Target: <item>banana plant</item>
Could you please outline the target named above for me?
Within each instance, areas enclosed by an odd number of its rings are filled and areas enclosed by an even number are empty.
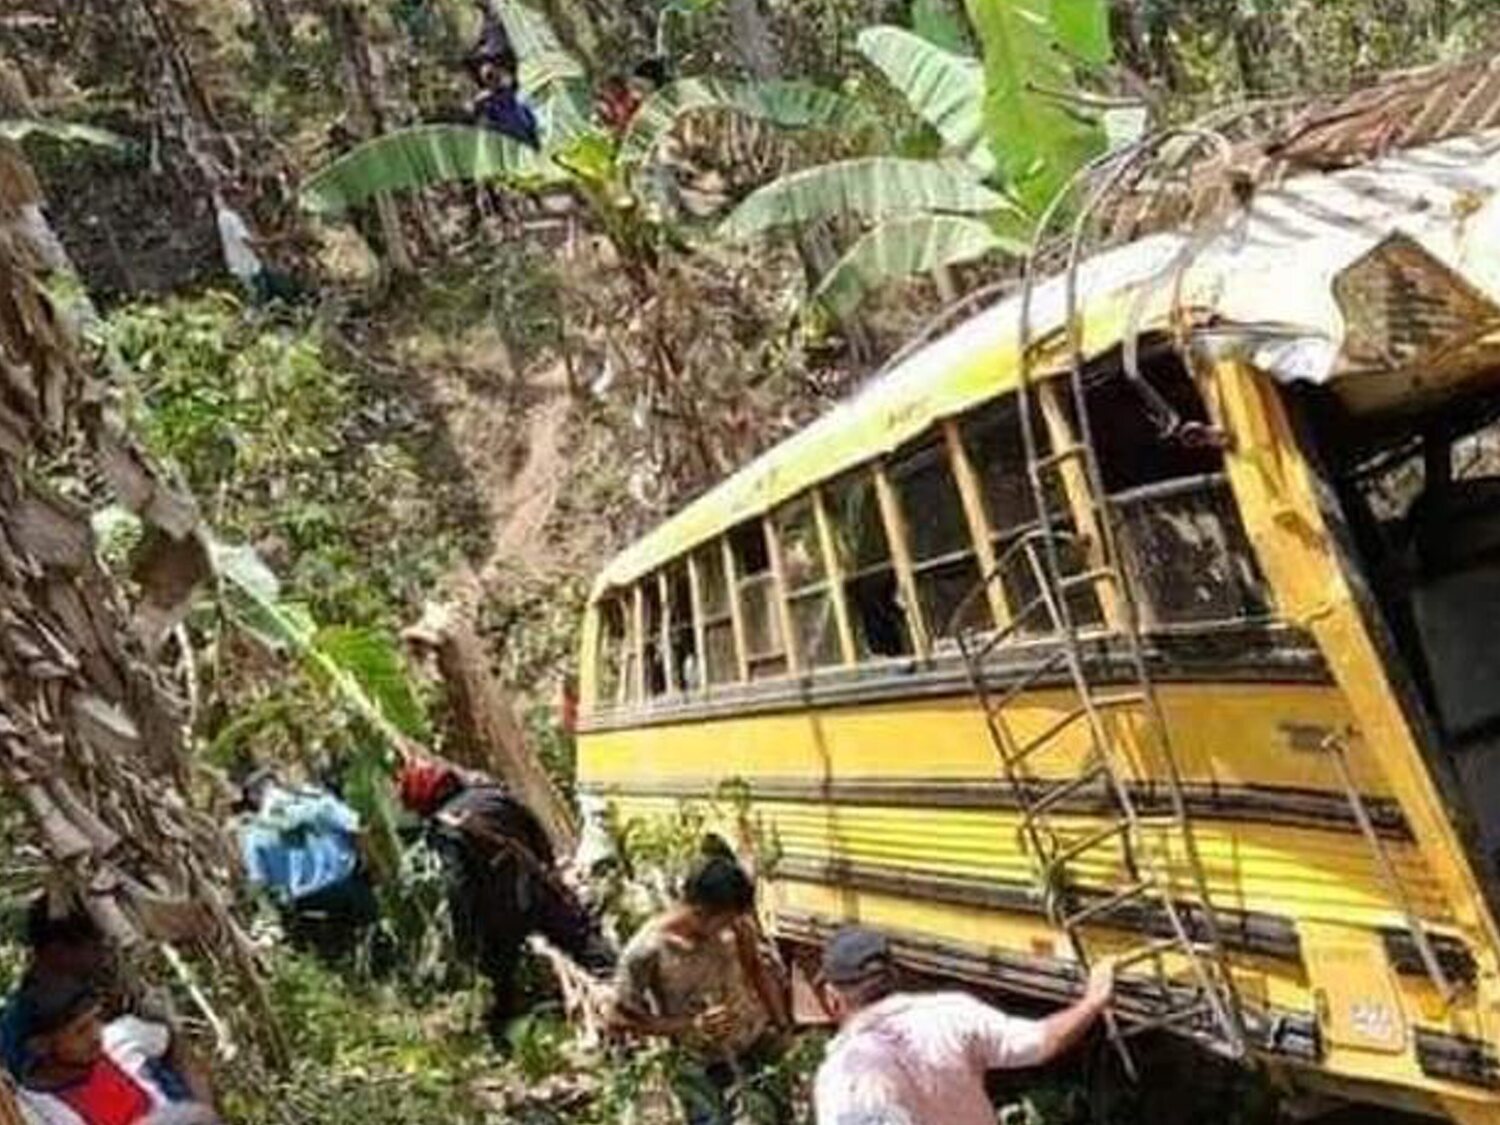
[[[777,229],[828,220],[859,224],[863,230],[814,290],[813,299],[837,315],[844,315],[883,283],[1000,253],[1020,252],[1032,222],[1073,170],[1104,147],[1103,128],[1084,111],[1076,86],[1075,69],[1104,66],[1109,59],[1106,0],[969,0],[970,15],[984,48],[983,61],[966,51],[962,28],[946,5],[931,0],[914,6],[915,31],[893,26],[871,27],[857,37],[858,50],[936,136],[940,150],[935,158],[916,158],[887,152],[796,171],[760,188],[744,200],[719,228],[728,239],[747,240]]]
[[[308,178],[301,189],[302,206],[314,213],[334,217],[383,193],[418,190],[450,182],[500,183],[519,191],[544,192],[567,188],[582,197],[627,261],[651,254],[662,212],[648,204],[644,171],[655,158],[665,137],[688,115],[705,112],[733,112],[787,129],[848,130],[871,127],[872,119],[863,103],[803,82],[748,83],[689,77],[666,85],[643,104],[623,137],[592,121],[592,99],[580,65],[564,49],[541,14],[514,0],[496,5],[517,53],[520,88],[537,108],[543,145],[540,152],[487,129],[470,126],[420,126],[389,133],[360,145]]]
[[[1093,101],[1077,90],[1077,73],[1102,71],[1111,61],[1108,6],[1105,0],[967,0],[969,15],[983,46],[985,85],[983,114],[990,145],[1005,182],[1031,213],[1038,214],[1084,163],[1104,149],[1107,140],[1102,117]]]
[[[209,545],[210,562],[220,587],[221,600],[236,624],[273,651],[284,652],[300,660],[309,673],[394,749],[403,749],[430,737],[426,716],[405,673],[395,641],[383,631],[345,626],[320,626],[302,604],[285,599],[278,578],[251,547],[212,541]]]

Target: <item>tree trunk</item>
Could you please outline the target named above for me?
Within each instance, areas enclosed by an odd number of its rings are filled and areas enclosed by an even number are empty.
[[[742,67],[757,81],[770,81],[780,78],[782,71],[781,53],[772,26],[759,0],[728,0],[727,9],[731,28],[732,48]],[[839,255],[827,224],[815,224],[798,230],[797,245],[810,289],[816,286],[838,261]],[[868,328],[857,315],[849,314],[840,322],[856,359],[866,363],[874,358],[874,346]]]
[[[15,1093],[8,1074],[2,1074],[0,1078],[0,1125],[26,1125],[16,1101]]]
[[[541,0],[541,7],[565,49],[578,58],[590,75],[599,75],[603,64],[602,36],[591,13],[584,7],[569,0]]]
[[[15,796],[54,874],[122,950],[138,956],[154,946],[188,946],[254,1006],[263,995],[249,948],[220,891],[236,865],[218,822],[194,804],[193,764],[184,745],[184,718],[151,654],[155,641],[127,603],[125,589],[100,563],[87,508],[50,487],[32,469],[42,461],[75,478],[98,481],[165,547],[156,560],[175,567],[183,556],[206,563],[206,544],[195,505],[175,491],[128,438],[103,382],[78,354],[65,317],[38,284],[13,233],[19,214],[0,197],[0,368],[18,373],[0,388],[0,617],[8,623],[7,659],[0,661],[0,783]],[[269,1008],[254,1013],[234,1004],[235,1040],[260,1043],[275,1058],[285,1058]],[[159,586],[152,566],[135,574],[141,590]]]
[[[253,0],[254,13],[261,42],[273,58],[284,58],[293,45],[293,27],[285,0]]]
[[[473,601],[477,596],[477,582],[472,575],[464,575],[467,594],[445,604],[429,607],[419,624],[406,632],[406,639],[433,652],[447,697],[451,721],[451,757],[459,764],[488,774],[504,782],[540,821],[559,857],[570,856],[577,845],[577,826],[572,811],[530,745],[509,693],[491,671],[488,653],[473,626]]]
[[[781,54],[773,30],[759,0],[729,0],[727,8],[732,34],[732,47],[741,64],[754,79],[761,81],[774,80],[781,75]]]
[[[324,8],[325,19],[340,56],[353,131],[363,140],[385,133],[383,101],[362,13],[348,0],[328,0]],[[388,267],[398,276],[408,276],[416,272],[397,207],[388,193],[376,196],[376,210],[386,251]]]

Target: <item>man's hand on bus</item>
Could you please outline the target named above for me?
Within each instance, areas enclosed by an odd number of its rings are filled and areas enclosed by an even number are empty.
[[[1084,993],[1083,1002],[1101,1013],[1113,997],[1116,980],[1116,959],[1112,957],[1105,957],[1098,960],[1091,966]]]
[[[1037,1056],[1032,1062],[1036,1065],[1044,1064],[1064,1053],[1080,1040],[1104,1013],[1114,993],[1116,969],[1115,958],[1102,958],[1091,966],[1082,997],[1071,1005],[1039,1021],[1040,1045]]]
[[[692,1027],[695,1032],[711,1040],[719,1040],[725,1038],[733,1029],[733,1018],[727,1006],[723,1004],[719,1004],[698,1013],[692,1020]]]

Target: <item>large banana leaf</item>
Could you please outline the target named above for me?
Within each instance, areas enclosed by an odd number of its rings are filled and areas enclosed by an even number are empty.
[[[523,64],[544,55],[566,55],[565,48],[545,15],[519,0],[495,0],[494,7],[504,25],[519,62]]]
[[[914,0],[911,6],[911,18],[912,28],[919,36],[944,49],[961,54],[971,54],[972,48],[964,22],[956,6],[961,0]]]
[[[302,207],[314,213],[335,215],[384,193],[416,190],[449,182],[512,179],[546,181],[559,178],[558,170],[541,154],[499,133],[471,126],[441,125],[416,127],[387,134],[361,144],[309,178],[302,187]]]
[[[279,581],[252,548],[213,542],[209,552],[227,602],[239,623],[268,647],[288,651],[303,661],[310,672],[392,745],[399,746],[409,739],[426,735],[425,715],[401,669],[401,660],[393,639],[378,630],[343,628],[320,628],[302,604],[283,600]]]
[[[628,166],[647,159],[661,141],[684,116],[696,111],[729,110],[788,129],[860,130],[873,123],[864,103],[808,83],[787,81],[746,83],[687,77],[657,90],[641,107],[621,143],[620,160]]]
[[[996,171],[995,159],[986,142],[984,116],[985,79],[982,66],[976,59],[948,51],[907,30],[892,26],[876,26],[862,31],[857,38],[857,48],[901,92],[916,113],[935,128],[949,151],[966,159],[986,177]]]
[[[123,138],[106,130],[84,124],[48,121],[40,119],[24,118],[0,120],[0,136],[19,144],[38,136],[62,142],[84,144],[121,151],[129,147],[129,143]]]
[[[925,214],[898,218],[882,223],[860,237],[823,278],[812,298],[837,316],[847,315],[873,290],[889,282],[968,261],[999,251],[1025,253],[1025,242],[1002,235],[985,221],[964,216]]]
[[[1107,0],[966,0],[970,16],[983,45],[987,91],[985,113],[988,138],[1007,185],[1031,212],[1039,213],[1077,169],[1102,150],[1106,142],[1101,123],[1076,99],[1078,66],[1101,67],[1110,60]]]
[[[721,225],[721,233],[733,239],[745,239],[781,226],[809,224],[826,218],[857,218],[875,222],[893,216],[935,212],[984,214],[1013,209],[1013,203],[981,183],[975,170],[963,162],[904,159],[896,157],[867,157],[829,163],[789,174],[755,191],[740,204]]]
[[[573,56],[560,51],[543,53],[520,59],[517,77],[521,89],[534,98],[538,98],[559,83],[580,83],[586,79],[584,68]]]

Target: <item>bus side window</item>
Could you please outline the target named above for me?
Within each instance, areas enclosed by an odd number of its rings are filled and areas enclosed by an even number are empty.
[[[716,540],[698,551],[694,558],[698,577],[703,624],[704,648],[703,659],[708,685],[717,685],[737,682],[739,678],[738,658],[736,653],[732,612],[721,541]]]
[[[899,585],[886,535],[871,470],[857,470],[827,486],[824,493],[840,568],[844,578],[857,659],[864,660],[910,655],[914,652],[910,628],[900,600]]]
[[[612,706],[623,702],[628,690],[629,657],[627,615],[620,598],[612,596],[599,601],[597,611],[599,620],[595,670],[596,682],[594,705],[600,707]]]
[[[744,523],[730,532],[730,542],[735,561],[749,673],[752,680],[771,678],[785,674],[788,669],[786,646],[767,540],[762,522],[758,519]]]
[[[644,602],[644,667],[645,693],[648,699],[665,694],[668,687],[667,672],[663,647],[663,608],[660,593],[660,586],[657,575],[652,575],[642,580],[641,586]]]
[[[1016,548],[1022,537],[1041,528],[1026,458],[1018,398],[1013,393],[982,407],[959,425],[966,453],[979,479],[996,558],[1003,568],[1001,583],[1011,616],[1026,615],[1018,624],[1019,633],[1035,635],[1051,631],[1047,615],[1036,607],[1040,592],[1028,552]],[[1065,534],[1072,532],[1073,523],[1059,473],[1049,472],[1045,478],[1050,494],[1048,505],[1056,529]],[[1095,624],[1103,618],[1094,591],[1079,586],[1069,596],[1075,622]],[[1079,572],[1086,566],[1075,546],[1064,537],[1059,542],[1059,563],[1065,575]],[[1034,413],[1034,434],[1043,455],[1050,449],[1044,422]]]
[[[802,497],[784,506],[773,516],[779,539],[788,600],[797,643],[805,666],[817,668],[842,664],[842,656],[830,587],[811,498]]]
[[[680,561],[669,566],[666,572],[666,585],[669,616],[669,651],[671,667],[671,683],[680,691],[697,691],[702,685],[702,680],[693,613],[691,586],[686,563]]]
[[[1118,369],[1110,377],[1090,382],[1087,401],[1104,484],[1112,499],[1122,563],[1133,577],[1145,626],[1210,624],[1265,618],[1271,613],[1268,592],[1225,475],[1222,453],[1208,444],[1193,444],[1164,436],[1160,424],[1146,408],[1141,393]],[[1207,411],[1191,376],[1169,346],[1149,347],[1143,353],[1143,375],[1186,422],[1207,423]]]
[[[954,614],[979,581],[980,576],[961,496],[951,471],[948,450],[941,437],[924,439],[917,448],[899,453],[887,469],[906,523],[916,586],[927,628],[935,639],[954,636],[960,628],[985,627],[988,623],[987,603],[981,598],[972,600],[965,621],[953,621]]]

